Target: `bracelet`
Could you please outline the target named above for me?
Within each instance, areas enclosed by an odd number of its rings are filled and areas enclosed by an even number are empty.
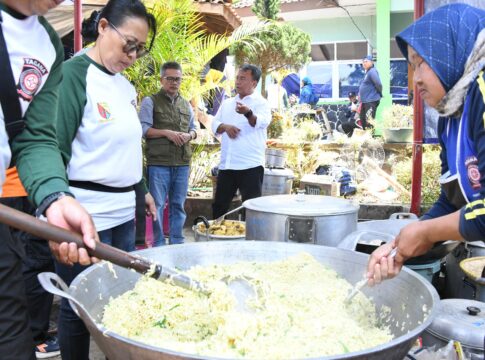
[[[249,120],[252,116],[253,114],[252,110],[249,110],[248,112],[243,115]]]
[[[45,215],[46,210],[56,201],[66,196],[69,196],[74,198],[73,194],[66,192],[60,191],[62,192],[56,192],[51,194],[44,198],[35,212],[35,216],[38,218],[42,215],[46,216]]]

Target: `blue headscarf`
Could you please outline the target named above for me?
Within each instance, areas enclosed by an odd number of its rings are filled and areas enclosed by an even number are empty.
[[[312,82],[310,78],[306,76],[307,77],[305,77],[302,79],[303,85],[312,85]]]
[[[404,56],[409,60],[407,48],[408,43],[421,56],[437,75],[447,92],[457,83],[464,73],[466,62],[474,47],[478,35],[485,27],[485,11],[465,4],[450,4],[441,7],[423,16],[396,36],[397,43]]]

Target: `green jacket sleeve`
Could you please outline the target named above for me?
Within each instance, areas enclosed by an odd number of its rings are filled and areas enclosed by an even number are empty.
[[[13,139],[11,145],[13,160],[16,164],[20,178],[33,204],[38,206],[44,198],[57,191],[69,191],[65,168],[62,161],[57,142],[55,125],[58,100],[58,87],[62,78],[62,64],[64,56],[62,44],[57,36],[50,26],[45,23],[44,25],[48,31],[56,51],[56,60],[46,81],[40,92],[33,99],[24,117],[25,123],[25,129]],[[44,18],[39,18],[40,22],[45,22]]]
[[[64,63],[63,72],[63,80],[60,87],[60,93],[57,117],[57,133],[59,145],[65,166],[69,163],[72,153],[72,144],[82,120],[87,99],[86,96],[86,74],[89,63],[81,56],[72,59]]]

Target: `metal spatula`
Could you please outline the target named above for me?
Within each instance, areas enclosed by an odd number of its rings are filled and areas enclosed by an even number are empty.
[[[360,291],[367,285],[368,281],[367,277],[363,277],[365,278],[356,283],[351,291],[350,291],[345,300],[345,303],[350,303],[351,301],[359,291]],[[397,253],[397,248],[395,248],[389,253],[388,257],[395,257]]]
[[[169,280],[175,285],[191,290],[208,294],[210,293],[204,285],[183,274],[172,268],[155,263],[149,260],[136,255],[131,254],[100,242],[96,243],[95,249],[90,249],[85,247],[81,235],[50,224],[46,222],[39,220],[34,217],[0,204],[0,222],[34,235],[40,238],[47,239],[59,243],[65,242],[74,243],[80,248],[84,248],[88,251],[89,255],[100,259],[109,261],[124,268],[132,269],[139,273],[161,280]],[[236,297],[239,302],[243,303],[250,294],[247,290],[251,286],[247,281],[241,285],[245,280],[241,278],[235,279],[227,279],[226,283]],[[236,285],[231,284],[235,281]]]
[[[240,206],[222,215],[213,221],[212,225],[217,225],[222,222],[225,218],[225,217],[229,215],[237,212],[243,209],[244,207],[245,206]]]

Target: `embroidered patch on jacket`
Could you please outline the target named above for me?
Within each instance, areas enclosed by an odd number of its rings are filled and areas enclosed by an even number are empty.
[[[470,157],[468,157],[465,162],[465,165],[467,169],[467,175],[471,185],[474,190],[476,190],[480,188],[480,180],[481,176],[478,167],[478,159],[474,156]]]
[[[108,104],[104,102],[98,102],[97,105],[98,110],[99,114],[101,117],[102,118],[98,120],[102,123],[107,122],[113,120],[111,112],[110,112]]]
[[[31,58],[24,58],[24,62],[19,79],[19,83],[17,85],[17,92],[21,98],[28,102],[32,101],[33,97],[40,87],[42,83],[42,77],[48,74],[48,70],[39,60]]]

